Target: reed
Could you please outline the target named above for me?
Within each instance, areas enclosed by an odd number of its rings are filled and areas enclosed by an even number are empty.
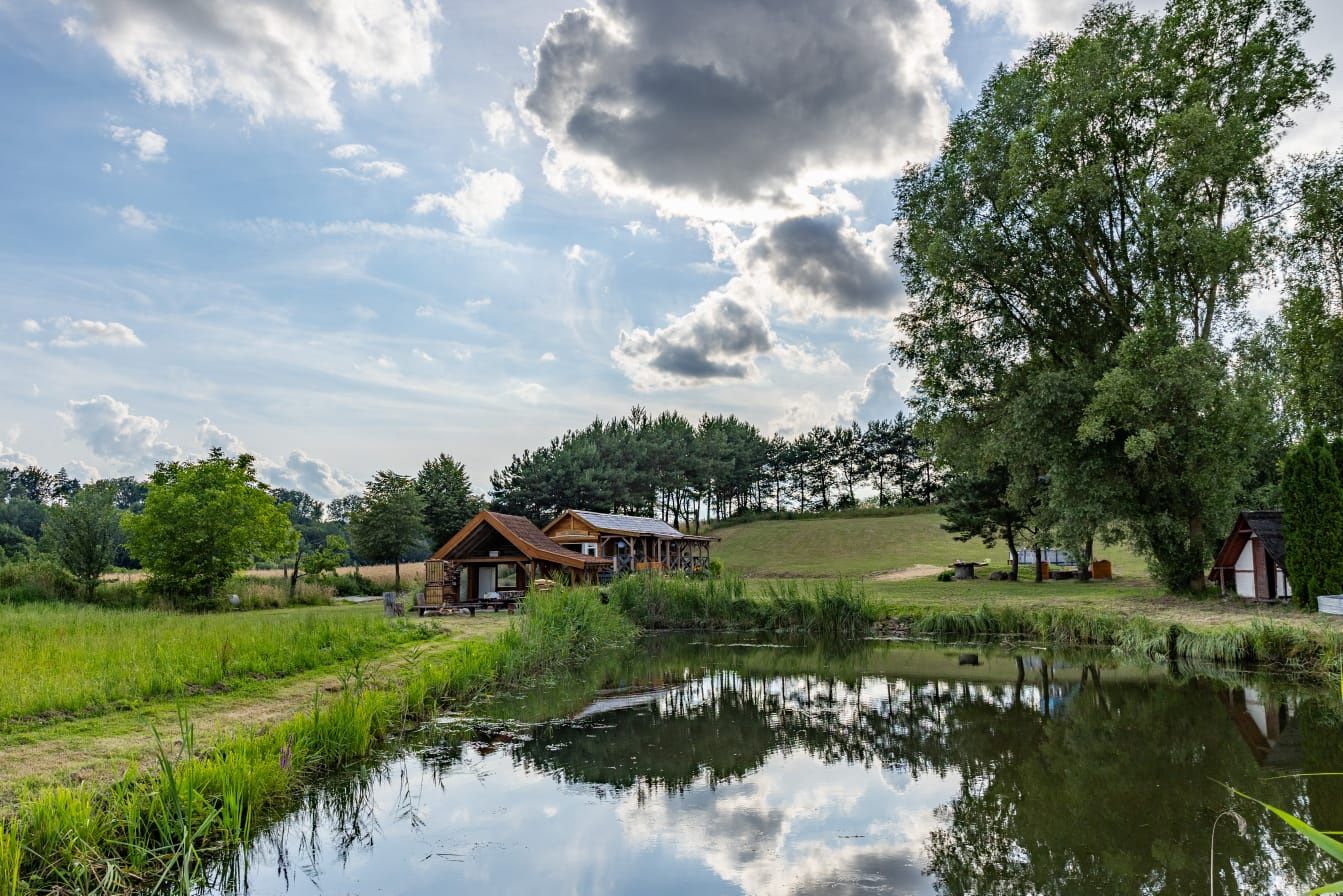
[[[762,597],[748,596],[745,580],[731,574],[711,578],[647,575],[627,576],[613,583],[610,593],[612,605],[644,629],[761,630],[798,633],[825,638],[866,636],[879,615],[877,607],[866,595],[861,586],[843,579],[801,583],[794,581],[768,584]]]
[[[388,740],[438,712],[444,704],[460,702],[581,664],[603,650],[630,645],[637,631],[632,624],[600,601],[592,589],[563,590],[531,596],[524,612],[502,636],[491,642],[470,641],[430,662],[414,656],[393,679],[367,677],[352,663],[343,690],[326,704],[315,699],[311,710],[267,731],[234,735],[206,748],[198,748],[190,722],[184,716],[174,750],[158,739],[157,767],[147,772],[132,772],[102,791],[84,786],[54,786],[23,794],[0,824],[0,868],[28,892],[126,892],[172,886],[187,891],[198,878],[202,860],[247,840],[262,822],[287,809],[314,777],[370,755]]]

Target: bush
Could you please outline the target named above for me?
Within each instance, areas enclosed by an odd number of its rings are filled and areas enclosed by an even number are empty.
[[[334,588],[335,596],[355,596],[380,594],[382,590],[381,585],[356,571],[351,573],[332,576],[324,579],[324,583]]]
[[[938,574],[936,578],[938,582],[951,582],[954,578],[953,572],[949,570],[944,570]]]
[[[0,566],[0,601],[14,603],[74,600],[78,595],[78,582],[53,558],[40,555],[34,559]]]

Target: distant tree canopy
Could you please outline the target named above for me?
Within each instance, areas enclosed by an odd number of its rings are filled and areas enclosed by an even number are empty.
[[[1271,259],[1283,183],[1271,154],[1296,110],[1318,103],[1332,63],[1307,59],[1300,42],[1312,19],[1302,0],[1170,0],[1163,15],[1142,15],[1126,4],[1099,3],[1073,35],[1044,37],[1012,67],[1000,67],[984,86],[976,106],[956,117],[936,161],[910,168],[896,183],[898,235],[895,250],[911,298],[892,355],[917,373],[913,401],[921,428],[953,472],[982,477],[999,466],[1010,471],[1003,495],[1041,530],[1074,545],[1107,528],[1124,535],[1146,554],[1165,585],[1178,592],[1202,587],[1208,562],[1238,501],[1272,473],[1278,457],[1258,449],[1275,441],[1274,401],[1262,376],[1232,362],[1224,343],[1249,327],[1243,310],[1250,287]]]
[[[43,542],[79,583],[87,600],[92,600],[97,587],[103,576],[113,565],[123,542],[123,536],[120,524],[122,513],[116,506],[116,490],[113,485],[101,484],[80,489],[64,504],[53,508],[43,530]]]
[[[257,480],[251,455],[229,458],[216,451],[202,461],[159,464],[151,477],[143,511],[123,518],[131,552],[150,573],[150,586],[185,606],[206,607],[219,603],[218,588],[234,573],[251,566],[256,559],[277,557],[290,550],[296,534],[286,514]]]
[[[349,524],[355,552],[363,562],[395,563],[395,587],[400,591],[400,564],[412,548],[422,545],[426,533],[424,520],[425,504],[412,478],[385,470],[376,473],[368,482],[364,493],[350,516]]]
[[[436,457],[425,461],[415,480],[415,487],[425,504],[424,516],[430,543],[435,546],[443,544],[484,506],[484,501],[472,493],[470,481],[462,464],[446,454],[441,453]]]
[[[569,507],[657,516],[679,525],[693,525],[745,511],[817,510],[853,505],[860,487],[875,488],[879,503],[928,503],[936,492],[937,478],[928,446],[914,437],[908,417],[837,428],[817,427],[794,438],[766,438],[754,426],[734,416],[703,416],[696,426],[674,411],[652,417],[638,406],[627,416],[594,423],[551,440],[549,445],[518,455],[490,477],[494,507],[542,521]]]

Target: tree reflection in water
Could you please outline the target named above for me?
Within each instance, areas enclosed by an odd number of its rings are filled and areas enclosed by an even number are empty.
[[[821,764],[946,779],[955,795],[934,810],[935,825],[922,841],[922,870],[935,892],[949,894],[1182,894],[1204,892],[1208,885],[1208,838],[1213,819],[1226,808],[1238,808],[1250,823],[1247,836],[1221,832],[1216,857],[1217,893],[1291,893],[1298,881],[1324,879],[1333,870],[1322,857],[1228,793],[1225,784],[1237,785],[1329,830],[1343,828],[1343,782],[1333,777],[1278,777],[1285,770],[1328,771],[1343,769],[1339,718],[1327,694],[1283,693],[1263,699],[1263,686],[1231,675],[1170,677],[1117,666],[1106,658],[984,653],[980,665],[961,666],[951,648],[878,645],[832,655],[815,649],[720,647],[671,642],[598,672],[601,681],[584,680],[582,690],[614,685],[611,711],[574,719],[573,686],[527,695],[525,707],[532,718],[553,718],[517,732],[509,726],[481,726],[470,738],[475,756],[505,750],[520,775],[545,777],[596,793],[669,803],[752,780],[768,767],[801,755]],[[402,774],[395,825],[420,825],[421,795],[393,761],[312,793],[301,810],[268,833],[265,851],[285,875],[312,875],[360,850],[371,850],[378,831],[368,794]],[[458,738],[416,749],[416,761],[436,775],[459,774],[464,752]],[[247,861],[242,856],[214,882],[218,891],[236,891]],[[862,879],[880,890],[881,865]],[[889,816],[904,812],[899,795],[890,799]]]

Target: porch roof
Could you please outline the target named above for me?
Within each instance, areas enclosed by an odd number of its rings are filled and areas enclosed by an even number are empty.
[[[485,510],[479,513],[432,555],[432,559],[450,559],[455,556],[472,556],[476,537],[485,526],[497,533],[528,559],[578,569],[582,569],[605,565],[606,561],[601,558],[590,557],[565,549],[545,535],[528,518]]]

